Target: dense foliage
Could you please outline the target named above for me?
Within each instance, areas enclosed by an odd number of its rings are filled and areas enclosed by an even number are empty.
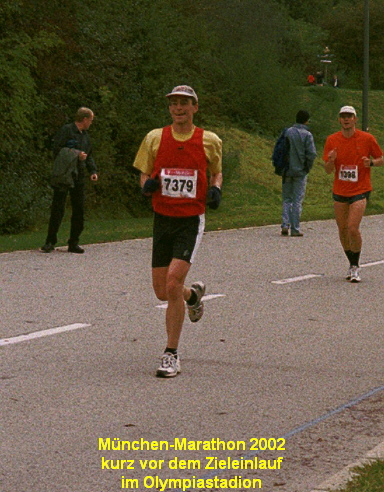
[[[16,232],[30,227],[42,217],[47,217],[51,194],[48,183],[52,165],[51,138],[61,125],[72,120],[78,106],[89,106],[97,116],[91,130],[100,177],[98,185],[89,189],[89,205],[109,210],[127,209],[133,216],[149,212],[138,192],[137,178],[131,164],[141,140],[148,130],[164,125],[169,121],[164,95],[175,85],[182,83],[191,84],[199,94],[200,109],[197,124],[214,128],[237,125],[252,131],[274,133],[291,120],[297,109],[296,86],[305,83],[307,74],[320,68],[319,57],[328,44],[334,58],[333,65],[347,82],[360,83],[362,60],[362,2],[325,0],[310,4],[304,0],[196,0],[186,0],[181,3],[174,0],[81,0],[3,0],[0,7],[0,109],[2,117],[0,123],[0,233]],[[383,54],[375,34],[372,38],[373,63],[378,68],[371,80],[380,89],[379,69],[384,63]],[[384,20],[382,1],[372,0],[372,23],[379,34]]]

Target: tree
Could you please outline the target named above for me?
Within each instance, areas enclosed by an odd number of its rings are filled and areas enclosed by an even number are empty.
[[[338,0],[318,0],[315,2],[308,2],[308,0],[281,0],[281,2],[288,8],[288,12],[291,18],[295,20],[301,20],[311,24],[315,26],[319,24],[319,19],[328,14],[338,2]]]
[[[332,13],[325,18],[323,22],[323,27],[329,32],[329,45],[335,52],[339,67],[338,70],[342,70],[345,74],[345,79],[344,84],[348,84],[351,87],[362,87],[363,77],[364,23],[364,4],[363,0],[356,2],[344,0],[333,9]],[[384,29],[384,3],[380,0],[370,0],[370,75],[371,87],[374,89],[384,89],[384,83],[381,76],[384,67],[384,54],[382,48],[381,34]],[[348,18],[348,22],[344,21]]]
[[[1,121],[0,178],[3,184],[0,199],[0,231],[13,231],[33,223],[49,198],[48,178],[52,165],[50,140],[61,125],[72,120],[76,109],[81,106],[88,106],[95,112],[96,118],[91,131],[101,178],[90,197],[92,203],[110,206],[113,196],[113,210],[122,204],[134,216],[142,206],[137,177],[131,165],[141,140],[150,129],[168,124],[169,118],[165,94],[180,83],[192,85],[198,93],[202,111],[198,113],[196,123],[202,126],[233,124],[261,132],[276,133],[291,120],[297,109],[296,88],[323,39],[324,30],[312,27],[309,8],[301,16],[291,0],[187,0],[181,3],[175,0],[81,0],[51,0],[47,10],[45,0],[3,0],[0,9],[0,61],[2,68],[0,76],[0,99]],[[319,0],[315,9],[325,9],[331,0]]]
[[[249,129],[276,132],[290,120],[295,111],[296,99],[296,74],[287,66],[283,66],[280,62],[282,45],[288,26],[285,9],[278,8],[278,4],[273,1],[251,0],[239,1],[235,3],[231,0],[223,0],[215,4],[216,10],[210,9],[208,25],[216,34],[218,41],[215,51],[216,56],[211,70],[215,74],[211,78],[221,102],[221,112],[231,120]]]
[[[2,68],[0,75],[0,110],[2,117],[0,121],[0,138],[2,143],[0,153],[0,180],[1,184],[0,201],[0,233],[17,231],[27,226],[35,215],[41,201],[43,188],[42,184],[41,167],[35,162],[42,163],[44,154],[39,121],[44,110],[44,102],[38,91],[33,73],[37,65],[37,58],[48,51],[59,42],[56,36],[41,30],[30,35],[22,29],[26,14],[22,8],[22,3],[6,0],[0,8],[0,64]]]

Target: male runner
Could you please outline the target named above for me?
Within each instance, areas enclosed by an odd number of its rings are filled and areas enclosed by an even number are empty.
[[[213,210],[219,206],[221,198],[222,174],[222,143],[217,135],[197,127],[193,123],[194,114],[198,111],[198,98],[194,90],[188,86],[177,86],[167,95],[172,124],[163,128],[153,130],[147,134],[142,142],[134,162],[134,167],[141,171],[140,180],[143,193],[148,196],[152,196],[152,204],[154,211],[152,266],[152,276],[154,292],[160,300],[168,301],[166,316],[167,345],[161,360],[161,364],[156,373],[157,377],[175,377],[180,371],[180,358],[177,351],[184,319],[186,302],[190,320],[197,323],[203,315],[203,305],[202,298],[205,292],[205,284],[200,281],[193,283],[191,287],[185,287],[184,282],[194,259],[204,231],[206,202]],[[207,170],[209,171],[209,187],[208,183]]]

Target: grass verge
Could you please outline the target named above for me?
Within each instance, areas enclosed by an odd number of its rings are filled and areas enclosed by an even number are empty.
[[[338,492],[384,492],[384,463],[383,459],[378,461],[361,467],[358,467],[353,470],[357,475],[343,488],[338,490]]]

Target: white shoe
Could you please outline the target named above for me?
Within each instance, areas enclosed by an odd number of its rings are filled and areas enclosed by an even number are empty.
[[[197,299],[195,304],[191,306],[187,303],[188,313],[189,317],[192,322],[196,322],[200,320],[204,313],[204,305],[201,300],[205,293],[206,288],[204,282],[199,281],[192,284],[191,289],[197,294]]]
[[[168,352],[167,352],[162,355],[161,360],[161,364],[156,373],[156,377],[173,377],[177,376],[177,374],[181,372],[180,357]]]
[[[359,275],[359,267],[355,266],[352,266],[350,270],[351,270],[350,278],[350,282],[355,283],[362,281]]]
[[[346,280],[350,281],[351,279],[351,277],[352,267],[350,266],[347,273],[346,278]]]

